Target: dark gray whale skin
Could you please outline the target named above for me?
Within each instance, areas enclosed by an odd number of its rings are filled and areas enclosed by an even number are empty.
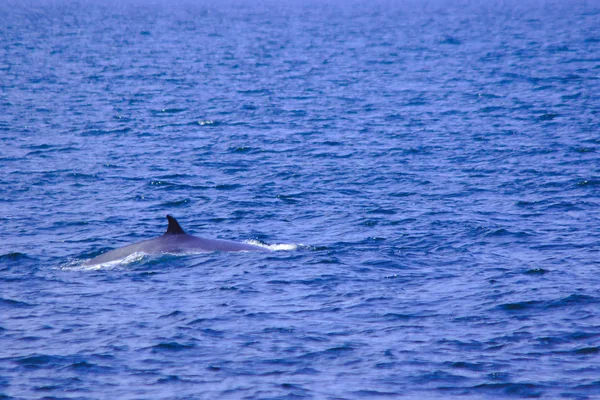
[[[264,247],[224,240],[202,238],[186,234],[175,219],[171,215],[166,215],[169,223],[166,233],[156,238],[143,241],[109,251],[87,261],[82,265],[97,265],[123,259],[134,253],[154,254],[171,253],[169,254],[218,251],[231,252],[254,251],[268,252],[273,250]]]

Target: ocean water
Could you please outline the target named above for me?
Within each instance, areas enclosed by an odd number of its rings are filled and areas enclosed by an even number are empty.
[[[363,399],[600,398],[600,3],[592,1],[299,1],[147,1],[3,0],[0,13],[0,399]],[[185,230],[198,236],[263,243],[279,250],[269,253],[213,253],[135,257],[109,266],[84,266],[83,262],[105,251],[164,233],[167,213],[177,217]]]

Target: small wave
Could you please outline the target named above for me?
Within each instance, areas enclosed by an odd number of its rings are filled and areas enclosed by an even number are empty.
[[[169,376],[162,378],[159,379],[155,382],[158,384],[167,384],[177,382],[183,382],[187,381],[183,379],[176,375],[169,375]]]
[[[172,201],[161,204],[161,207],[170,209],[171,208],[188,206],[192,203],[190,199],[181,199],[183,200]]]
[[[511,312],[530,311],[534,309],[549,309],[585,305],[596,304],[600,301],[598,298],[586,295],[574,294],[558,300],[550,301],[533,300],[511,303],[507,303],[496,306],[495,308],[501,310]]]
[[[512,311],[517,311],[528,310],[539,307],[544,305],[544,301],[537,301],[533,300],[531,301],[525,301],[521,302],[509,303],[502,304],[496,307],[498,309],[511,312]]]
[[[531,383],[515,383],[507,382],[505,383],[483,383],[472,388],[480,392],[485,392],[489,394],[514,396],[523,397],[541,397],[541,386]]]
[[[238,184],[220,184],[213,187],[217,190],[234,190],[242,187],[242,185]]]
[[[403,393],[399,392],[390,392],[375,390],[361,390],[357,391],[351,393],[360,398],[375,398],[380,397],[389,398],[402,397]]]
[[[80,361],[71,364],[67,366],[68,369],[72,369],[80,372],[97,368],[97,365],[86,361]]]
[[[55,363],[60,360],[59,357],[52,356],[48,355],[38,354],[22,357],[15,360],[16,363],[28,367],[38,367],[50,364]]]
[[[557,113],[547,113],[540,115],[538,118],[538,120],[543,121],[550,121],[554,119],[559,116]]]
[[[4,298],[0,298],[0,306],[4,306],[12,308],[21,308],[32,307],[35,305],[24,302],[16,300]]]
[[[7,260],[14,261],[21,260],[28,257],[26,254],[18,252],[10,252],[12,253],[8,253],[1,255],[0,256],[0,261],[9,261]]]
[[[188,108],[162,108],[164,109],[154,110],[153,109],[153,113],[154,115],[167,114],[173,114],[180,113],[188,110],[186,109]]]
[[[557,301],[550,302],[547,307],[561,307],[577,305],[582,305],[595,304],[599,302],[598,298],[591,296],[579,294],[573,294],[568,296]]]
[[[450,36],[446,36],[441,40],[438,42],[441,44],[460,45],[461,43],[461,41],[457,38]]]
[[[549,271],[545,269],[541,268],[534,268],[526,271],[525,274],[530,275],[542,275],[548,273]]]
[[[94,129],[85,131],[80,134],[83,136],[100,136],[114,134],[116,135],[121,134],[125,134],[131,132],[132,130],[131,128],[125,127],[126,128],[110,129],[106,130],[100,129]]]
[[[597,180],[591,179],[589,180],[585,180],[578,183],[577,182],[577,186],[582,187],[595,186],[599,186],[600,184],[600,180]]]
[[[600,347],[585,347],[583,348],[579,348],[574,350],[574,353],[578,355],[594,355],[599,353],[600,351]]]
[[[210,120],[198,120],[196,121],[190,122],[186,125],[190,125],[194,126],[196,125],[205,126],[216,126],[220,124],[218,121]]]
[[[333,347],[325,350],[309,352],[305,354],[301,355],[296,358],[301,359],[317,359],[322,358],[331,359],[339,357],[341,354],[345,354],[350,353],[356,350],[355,347],[348,345],[340,345],[342,346]]]
[[[149,349],[154,352],[163,352],[165,351],[170,352],[174,352],[191,349],[195,346],[183,344],[176,342],[164,342],[150,347]]]

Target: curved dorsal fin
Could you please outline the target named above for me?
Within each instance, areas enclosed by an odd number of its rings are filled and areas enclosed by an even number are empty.
[[[165,235],[169,235],[174,234],[172,235],[181,234],[185,234],[185,233],[177,221],[171,215],[167,215],[168,223],[168,227],[166,233],[165,231]]]

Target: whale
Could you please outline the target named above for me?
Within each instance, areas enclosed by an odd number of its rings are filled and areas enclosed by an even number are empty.
[[[243,243],[218,239],[208,239],[195,236],[186,233],[175,218],[167,214],[168,226],[166,232],[162,235],[155,238],[142,241],[109,251],[93,258],[85,262],[84,266],[104,264],[113,262],[125,259],[132,254],[141,253],[149,255],[164,254],[179,254],[220,251],[221,252],[268,252],[273,251],[269,248]]]

